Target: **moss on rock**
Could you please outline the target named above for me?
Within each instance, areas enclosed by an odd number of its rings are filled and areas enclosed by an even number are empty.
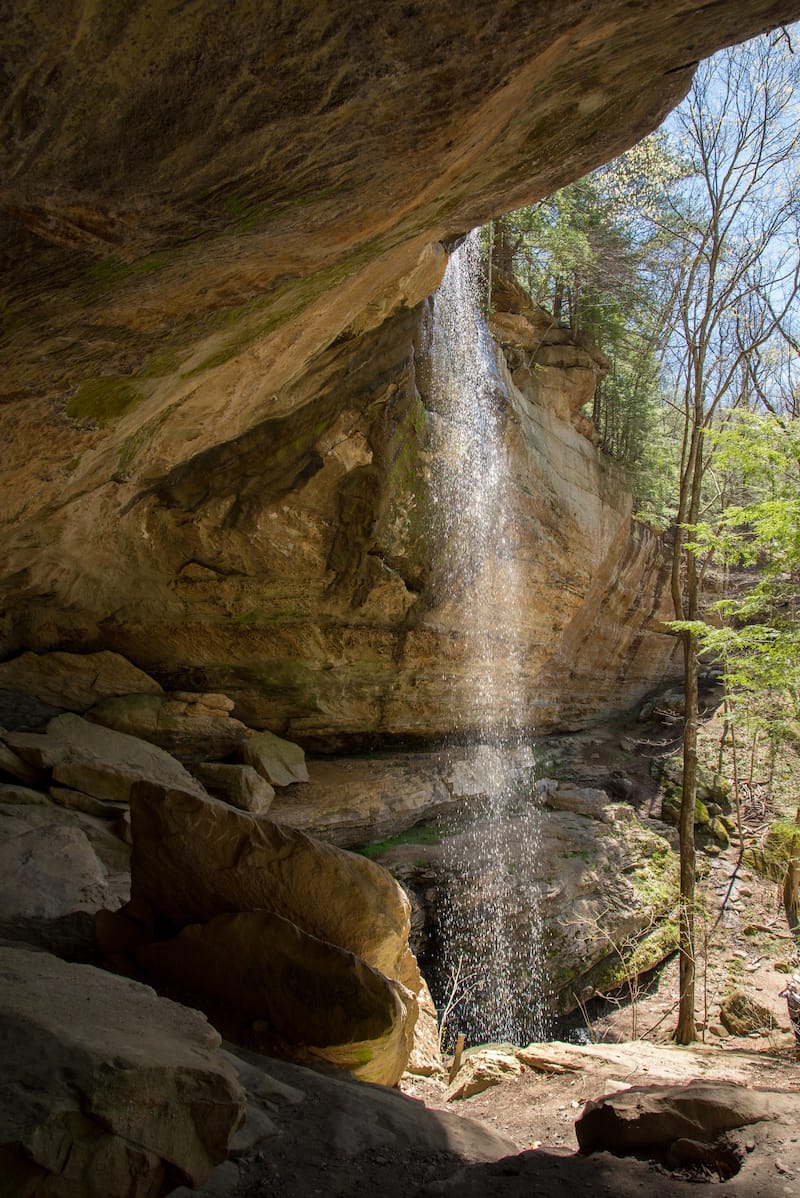
[[[127,379],[110,377],[90,380],[80,385],[73,397],[68,401],[66,411],[70,418],[83,422],[92,422],[101,426],[105,426],[120,418],[135,407],[141,397],[135,386]]]

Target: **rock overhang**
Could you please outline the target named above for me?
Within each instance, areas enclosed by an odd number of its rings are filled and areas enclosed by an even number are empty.
[[[288,12],[240,5],[232,17],[205,0],[164,19],[157,0],[141,0],[114,17],[104,10],[56,19],[44,0],[16,5],[5,36],[10,102],[5,110],[0,235],[7,290],[7,349],[0,368],[2,434],[9,453],[2,483],[6,556],[2,650],[117,647],[153,670],[201,669],[227,685],[231,633],[265,676],[257,687],[289,697],[268,714],[273,727],[303,710],[323,726],[348,682],[319,694],[317,669],[327,670],[351,628],[365,586],[380,583],[391,612],[388,645],[357,649],[356,674],[379,665],[381,691],[406,643],[408,600],[392,560],[371,553],[368,536],[355,536],[370,575],[328,610],[326,628],[308,630],[308,604],[332,582],[330,547],[307,539],[300,564],[312,581],[301,598],[275,582],[285,556],[302,543],[309,510],[289,511],[280,549],[266,543],[279,499],[296,485],[325,486],[318,443],[354,397],[387,413],[366,432],[371,454],[411,412],[392,396],[410,388],[417,305],[437,286],[449,238],[499,212],[539,197],[613,155],[647,132],[685,92],[698,57],[799,14],[797,0],[713,4],[593,2],[561,9],[509,0],[477,8],[444,0],[419,5],[326,3]],[[343,524],[365,512],[375,467],[365,464],[323,517]],[[230,469],[251,473],[229,493],[218,479]],[[198,633],[198,613],[213,610],[212,628]],[[247,548],[254,540],[265,564],[260,575]],[[365,708],[381,702],[367,687]],[[321,638],[337,645],[316,653]]]

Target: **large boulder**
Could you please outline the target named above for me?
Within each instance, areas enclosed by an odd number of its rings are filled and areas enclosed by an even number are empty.
[[[223,1158],[244,1111],[244,1092],[219,1049],[221,1039],[201,1015],[157,996],[150,988],[84,965],[70,965],[47,954],[19,948],[0,948],[0,1055],[3,1061],[3,1083],[0,1107],[0,1192],[7,1198],[158,1198],[182,1182],[200,1186]]]
[[[158,694],[162,689],[157,682],[118,653],[102,651],[90,654],[59,652],[43,653],[27,652],[0,664],[0,689],[21,693],[53,707],[82,713],[103,698],[137,693]]]
[[[106,952],[132,952],[138,965],[217,1017],[235,1038],[266,1047],[279,1046],[323,1058],[367,1080],[395,1084],[408,1063],[424,984],[408,947],[410,905],[400,886],[379,865],[262,817],[244,813],[212,798],[140,782],[132,794],[132,901],[118,917],[104,915],[97,928]],[[184,930],[175,939],[159,940],[166,922]]]
[[[51,720],[45,734],[29,733],[5,733],[4,739],[14,752],[38,770],[50,770],[55,781],[63,786],[86,793],[102,800],[127,803],[134,783],[143,779],[203,794],[202,787],[175,758],[165,751],[138,738],[103,727],[68,712]]]
[[[740,990],[735,990],[726,996],[720,1004],[720,1021],[728,1033],[735,1036],[744,1036],[754,1033],[767,1033],[775,1029],[778,1024],[771,1010],[748,994]]]
[[[166,750],[183,762],[196,762],[223,758],[231,754],[248,736],[248,730],[244,724],[229,715],[235,704],[223,694],[196,694],[185,692],[175,692],[167,695],[133,694],[104,700],[93,706],[87,714],[88,719],[104,726],[145,740]]]
[[[800,1108],[797,1096],[768,1090],[757,1090],[727,1082],[695,1082],[686,1085],[670,1086],[639,1086],[604,1096],[587,1104],[575,1126],[580,1152],[609,1151],[619,1154],[645,1152],[656,1154],[667,1151],[675,1142],[686,1140],[708,1144],[715,1142],[727,1132],[758,1123],[782,1120],[796,1121]]]
[[[227,1033],[271,1049],[302,1045],[304,1053],[343,1068],[362,1080],[393,1085],[399,1080],[411,1052],[417,1005],[411,993],[346,950],[306,934],[290,921],[266,911],[249,911],[217,916],[206,924],[186,927],[177,938],[144,946],[136,952],[136,960],[145,971],[186,993],[213,1017],[215,1007],[233,1014],[239,1025]]]
[[[140,781],[132,790],[131,803],[133,841],[132,894],[179,927],[207,921],[222,913],[266,909],[294,922],[302,931],[353,953],[391,978],[397,978],[406,953],[410,923],[410,905],[400,886],[384,869],[367,859],[320,842],[300,831],[281,826],[267,818],[244,813],[207,796]]]
[[[0,786],[0,937],[10,940],[26,940],[68,957],[87,958],[93,949],[92,919],[98,907],[114,909],[128,898],[130,850],[109,828],[107,821],[94,819],[79,812],[63,810],[40,793],[20,787]]]

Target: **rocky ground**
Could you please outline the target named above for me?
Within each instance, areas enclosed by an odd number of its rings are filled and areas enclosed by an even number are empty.
[[[571,1198],[576,1189],[610,1198],[647,1193],[657,1197],[696,1193],[696,1184],[708,1182],[721,1197],[778,1198],[800,1193],[800,1128],[796,1122],[747,1128],[742,1139],[744,1163],[740,1173],[720,1184],[720,1176],[696,1166],[670,1167],[662,1161],[624,1159],[604,1153],[587,1157],[578,1155],[575,1124],[588,1100],[635,1085],[682,1084],[697,1079],[734,1082],[751,1095],[755,1086],[788,1092],[796,1115],[800,1107],[800,1068],[786,1047],[770,1054],[702,1046],[686,1049],[640,1042],[600,1046],[537,1045],[537,1054],[567,1068],[562,1074],[548,1075],[531,1068],[473,1097],[447,1104],[444,1083],[424,1079],[406,1080],[404,1090],[427,1104],[400,1108],[397,1094],[356,1087],[289,1066],[277,1065],[278,1076],[307,1089],[303,1105],[271,1113],[281,1133],[222,1166],[203,1195],[233,1198],[305,1198],[309,1194],[343,1198],[368,1193],[395,1197],[467,1194],[480,1198]],[[414,1119],[413,1143],[399,1126]],[[460,1143],[454,1139],[453,1118],[462,1123]]]
[[[654,973],[625,966],[626,985],[552,1030],[591,1042],[470,1048],[450,1087],[437,1074],[436,1020],[407,944],[412,911],[399,886],[373,862],[264,816],[273,806],[291,815],[293,792],[307,797],[293,814],[302,826],[323,809],[342,835],[363,837],[361,801],[371,798],[387,832],[414,823],[416,809],[480,798],[481,753],[341,761],[336,775],[308,783],[300,749],[238,723],[225,695],[166,692],[122,658],[55,654],[0,666],[7,711],[19,724],[0,737],[0,989],[0,1054],[6,1074],[0,1117],[0,1198],[33,1198],[44,1177],[54,1198],[105,1198],[129,1192],[131,1160],[155,1193],[228,1198],[435,1194],[562,1195],[578,1186],[609,1195],[678,1193],[701,1180],[724,1180],[724,1193],[783,1198],[799,1177],[800,1074],[781,989],[798,963],[769,865],[769,826],[794,811],[797,762],[790,754],[769,768],[757,751],[740,781],[742,845],[723,786],[709,789],[699,831],[698,1012],[701,1044],[690,1052],[671,1045],[677,987],[673,960]],[[674,832],[657,818],[668,793],[676,726],[665,699],[661,711],[629,724],[565,736],[537,747],[537,791],[553,832],[548,861],[563,909],[578,955],[574,986],[580,997],[589,992],[587,921],[575,932],[575,909],[605,910],[616,886],[622,922],[651,900],[654,918],[666,918],[675,899],[641,872],[652,856],[673,860]],[[648,1086],[647,1102],[680,1100],[653,1090],[659,1084],[687,1086],[694,1105],[699,1081],[717,1086],[711,1114],[725,1113],[726,1140],[705,1124],[647,1152],[648,1162],[576,1156],[576,1124],[587,1102],[611,1094],[616,1105],[634,1101],[630,1087]],[[703,734],[706,769],[719,755],[720,725],[710,710]],[[340,1008],[349,1012],[342,1030],[328,1026]],[[754,1093],[762,1113],[738,1109]],[[729,820],[718,835],[708,825],[719,814]],[[417,1021],[410,1019],[409,989],[417,995]],[[356,894],[353,910],[330,900]],[[293,1065],[263,1054],[294,1055]],[[758,1099],[759,1086],[779,1094]],[[414,866],[421,848],[408,844]]]
[[[337,1151],[325,1162],[292,1163],[291,1189],[275,1161],[266,1173],[256,1161],[248,1162],[233,1193],[242,1198],[292,1193],[316,1193],[342,1196],[373,1191],[388,1195],[473,1195],[477,1198],[568,1198],[577,1190],[616,1198],[644,1194],[661,1196],[696,1193],[697,1183],[709,1183],[717,1194],[783,1198],[800,1193],[800,1137],[795,1126],[768,1125],[759,1136],[744,1136],[743,1168],[725,1181],[703,1166],[671,1168],[665,1163],[618,1158],[607,1153],[584,1158],[577,1152],[576,1122],[588,1101],[631,1086],[684,1083],[699,1079],[735,1083],[748,1089],[772,1088],[800,1096],[800,1065],[781,990],[797,961],[783,915],[779,888],[741,858],[737,836],[727,847],[701,837],[701,888],[708,915],[700,921],[701,956],[698,965],[698,1043],[690,1049],[677,1048],[671,1041],[676,1019],[677,962],[674,958],[604,1003],[590,1004],[581,1018],[586,1045],[564,1049],[552,1044],[540,1046],[539,1056],[557,1059],[566,1052],[570,1066],[565,1072],[547,1074],[527,1066],[472,1096],[448,1101],[448,1085],[442,1080],[406,1076],[400,1087],[434,1112],[447,1111],[482,1123],[515,1143],[518,1152],[499,1161],[459,1165],[441,1154],[364,1151],[348,1160]],[[674,747],[674,725],[669,720],[587,733],[550,743],[560,776],[573,777],[585,785],[602,784],[624,764],[634,803],[643,816],[655,814],[660,797],[651,762]],[[759,779],[763,762],[757,762],[754,778],[742,790],[746,848],[761,844],[766,826],[790,797],[792,764],[767,787]],[[734,1035],[721,1022],[721,1003],[736,991],[758,1004],[766,1027]],[[703,731],[706,754],[713,757],[722,727],[713,716]]]
[[[402,1196],[466,1195],[481,1198],[571,1198],[576,1190],[612,1198],[649,1194],[656,1198],[697,1193],[697,1184],[709,1184],[720,1197],[787,1198],[800,1193],[800,1123],[771,1122],[738,1135],[743,1164],[739,1172],[724,1179],[704,1165],[579,1154],[575,1125],[588,1101],[632,1087],[705,1081],[733,1083],[751,1093],[764,1087],[800,1097],[800,1066],[780,989],[796,964],[776,885],[741,860],[736,836],[727,847],[705,840],[699,855],[707,917],[700,926],[701,958],[698,964],[698,1044],[680,1049],[670,1041],[676,1020],[677,963],[674,958],[637,982],[632,991],[586,1007],[582,1034],[591,1041],[581,1046],[546,1043],[533,1054],[565,1069],[551,1074],[516,1062],[512,1051],[499,1052],[508,1072],[492,1069],[499,1083],[466,1097],[447,1100],[474,1068],[464,1067],[449,1091],[445,1080],[406,1076],[400,1084],[405,1094],[423,1102],[434,1119],[450,1114],[464,1121],[470,1136],[477,1134],[473,1120],[515,1144],[514,1152],[495,1161],[466,1161],[442,1148],[431,1151],[422,1138],[413,1151],[389,1138],[380,1146],[363,1138],[374,1134],[374,1123],[354,1131],[344,1115],[333,1130],[330,1109],[323,1100],[304,1110],[304,1153],[297,1154],[286,1137],[240,1161],[209,1193],[248,1198],[317,1194],[342,1198],[364,1193]],[[659,798],[649,759],[671,748],[670,722],[636,728],[605,730],[563,739],[551,746],[561,772],[586,784],[598,784],[619,768],[622,751],[640,812],[651,814]],[[757,787],[745,793],[744,816],[747,845],[756,844],[787,791],[778,778],[772,795]],[[735,1035],[721,1023],[721,1002],[733,991],[744,992],[776,1026]],[[703,729],[707,753],[717,744],[720,727],[713,719]],[[478,1066],[492,1054],[477,1048],[467,1059]],[[461,1144],[461,1153],[486,1151],[487,1143]]]

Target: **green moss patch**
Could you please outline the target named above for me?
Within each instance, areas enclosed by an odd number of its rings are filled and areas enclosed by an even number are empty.
[[[92,422],[103,427],[118,419],[135,407],[141,397],[135,386],[128,379],[116,378],[99,378],[82,383],[73,397],[68,401],[66,411],[70,418],[83,422]]]
[[[164,269],[169,264],[170,258],[165,254],[151,254],[130,262],[124,262],[109,256],[93,262],[88,266],[79,282],[98,298],[107,293],[129,283],[135,283]]]
[[[175,350],[165,348],[152,353],[137,373],[137,379],[147,379],[165,377],[177,372],[180,367],[180,359]]]
[[[744,862],[753,868],[766,880],[782,885],[792,858],[800,856],[800,829],[795,823],[788,821],[776,821],[770,826],[758,845],[744,850]]]
[[[655,848],[635,870],[631,876],[631,880],[637,895],[638,904],[654,914],[659,915],[670,910],[677,903],[679,895],[679,858],[671,849],[661,849]]]
[[[377,858],[396,847],[407,844],[434,844],[439,842],[445,834],[442,828],[430,825],[409,829],[383,841],[370,843],[357,851],[362,855],[372,859]]]
[[[676,920],[668,920],[645,935],[634,944],[623,947],[620,956],[616,955],[597,966],[591,979],[594,989],[599,993],[612,992],[626,986],[630,982],[653,969],[678,949],[679,928]]]

